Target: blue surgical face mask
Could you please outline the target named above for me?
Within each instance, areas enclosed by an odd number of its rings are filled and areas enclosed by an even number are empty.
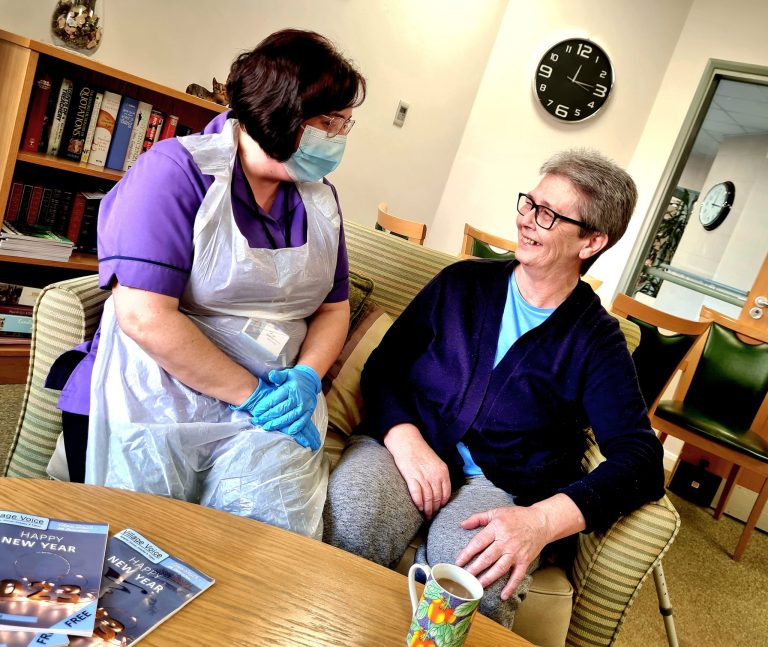
[[[293,154],[284,164],[287,173],[296,182],[317,182],[337,168],[341,161],[345,148],[346,136],[338,135],[332,138],[327,137],[326,132],[311,126],[305,126],[297,149]]]

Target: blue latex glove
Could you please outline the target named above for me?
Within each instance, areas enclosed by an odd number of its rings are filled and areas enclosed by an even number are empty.
[[[297,365],[292,368],[270,371],[267,380],[275,386],[274,390],[259,401],[251,411],[254,423],[261,425],[264,429],[270,431],[287,430],[298,421],[302,421],[295,433],[306,426],[317,404],[317,396],[321,389],[321,382],[319,376],[311,367],[304,365]]]
[[[292,437],[300,446],[316,451],[321,447],[321,442],[320,435],[315,425],[311,419],[311,412],[303,415],[297,420],[286,428],[283,428],[274,430],[285,434]]]
[[[271,429],[267,431],[277,431],[292,437],[301,446],[315,451],[319,449],[321,445],[319,432],[311,419],[312,410],[302,416],[287,427],[282,429]],[[277,387],[266,379],[261,378],[258,387],[245,402],[238,406],[231,404],[229,406],[231,410],[245,411],[252,415],[252,423],[258,426],[262,425],[253,414],[253,408],[268,395],[274,392]]]
[[[270,384],[264,378],[259,378],[259,384],[253,393],[240,405],[229,404],[230,409],[238,411],[245,411],[252,415],[253,413],[253,408],[264,398],[275,390],[274,385]]]

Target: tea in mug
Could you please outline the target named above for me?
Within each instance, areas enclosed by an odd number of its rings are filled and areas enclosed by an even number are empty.
[[[473,595],[467,588],[457,581],[444,577],[436,580],[437,582],[444,590],[453,595],[465,599],[473,599]]]

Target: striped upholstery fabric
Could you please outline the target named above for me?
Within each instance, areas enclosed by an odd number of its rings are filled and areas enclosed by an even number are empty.
[[[385,311],[394,316],[398,316],[413,298],[435,274],[447,265],[458,260],[455,256],[422,247],[350,221],[345,221],[344,226],[350,266],[350,270],[372,279],[374,283],[374,289],[369,298],[381,306]]]
[[[102,305],[109,293],[98,288],[96,275],[92,275],[56,283],[47,287],[41,293],[34,309],[33,332],[30,359],[31,378],[28,382],[22,405],[22,412],[10,456],[5,466],[4,474],[14,477],[46,478],[46,467],[54,448],[61,429],[61,413],[56,407],[59,392],[43,388],[51,364],[60,354],[94,334],[100,318]]]
[[[577,553],[571,572],[571,578],[575,588],[574,603],[566,644],[571,646],[588,647],[613,644],[629,609],[646,577],[667,552],[680,528],[680,516],[665,495],[661,500],[647,504],[619,520],[605,533],[579,534]],[[601,454],[592,434],[588,431],[588,449],[582,461],[583,468],[589,472],[606,459]]]
[[[605,534],[580,535],[578,554],[571,573],[575,590],[574,605],[566,644],[580,646],[609,645],[614,641],[625,615],[643,580],[669,547],[679,529],[679,516],[665,497],[623,518]],[[35,310],[31,364],[32,379],[28,384],[14,449],[6,468],[8,476],[45,477],[45,469],[60,430],[60,415],[55,406],[58,393],[44,389],[42,385],[51,363],[61,353],[94,333],[107,293],[98,289],[95,276],[59,282],[46,288],[41,295]],[[351,270],[372,279],[375,285],[370,299],[396,317],[425,284],[441,269],[458,259],[450,255],[415,245],[350,221],[344,221]],[[617,316],[631,350],[638,344],[640,332],[634,324]],[[593,439],[584,460],[585,469],[592,469],[603,460]]]

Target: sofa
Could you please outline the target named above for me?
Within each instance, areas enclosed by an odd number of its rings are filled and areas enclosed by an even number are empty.
[[[678,532],[681,520],[666,496],[620,519],[607,533],[579,534],[576,559],[568,570],[551,565],[536,572],[531,591],[518,612],[514,631],[537,645],[611,645],[615,640],[623,621],[645,578],[663,557]],[[439,270],[458,258],[409,243],[350,221],[345,223],[351,275],[351,322],[349,336],[340,357],[322,381],[329,409],[329,429],[324,447],[333,468],[343,449],[345,436],[352,432],[362,413],[358,378],[366,358],[392,322],[415,295]],[[56,407],[57,393],[42,386],[52,361],[62,352],[94,334],[107,293],[98,288],[95,275],[54,283],[43,290],[35,306],[29,374],[19,421],[2,471],[7,477],[46,478],[46,466],[54,450],[61,427],[60,413]],[[583,469],[591,470],[603,459],[588,429],[589,448],[583,459]],[[639,332],[635,324],[618,318],[631,349],[638,343]],[[403,573],[413,556],[413,547],[397,567]]]

